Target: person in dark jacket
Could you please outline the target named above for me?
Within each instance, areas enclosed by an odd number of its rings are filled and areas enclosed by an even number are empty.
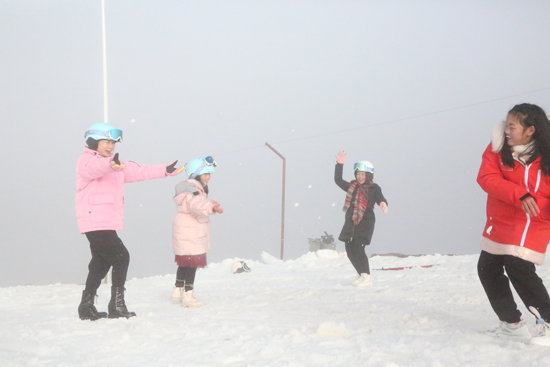
[[[335,182],[342,190],[346,191],[346,198],[343,210],[345,213],[345,223],[339,236],[339,240],[344,242],[347,255],[358,274],[358,276],[351,284],[358,287],[372,287],[373,283],[370,274],[368,258],[365,252],[365,246],[369,245],[371,241],[374,229],[375,221],[375,215],[373,210],[375,203],[379,205],[383,212],[387,214],[387,202],[380,187],[373,182],[374,167],[369,161],[362,161],[355,163],[354,168],[355,180],[348,182],[342,179],[343,171],[343,166],[346,154],[343,150],[336,155],[337,163],[335,167]]]

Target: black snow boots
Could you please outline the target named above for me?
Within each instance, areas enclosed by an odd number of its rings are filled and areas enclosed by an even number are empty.
[[[95,295],[83,290],[82,298],[81,302],[78,308],[79,317],[83,320],[90,320],[94,321],[103,318],[107,318],[107,313],[103,312],[98,312],[94,304],[94,299]]]
[[[108,308],[109,318],[119,318],[123,317],[127,318],[134,317],[137,315],[133,312],[129,312],[125,304],[124,296],[124,292],[125,288],[123,287],[114,287],[114,285],[111,289],[111,299],[109,303]]]

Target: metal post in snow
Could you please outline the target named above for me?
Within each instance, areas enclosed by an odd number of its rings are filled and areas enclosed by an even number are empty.
[[[283,260],[284,248],[284,229],[285,207],[285,186],[286,164],[286,158],[284,157],[275,149],[268,143],[266,141],[265,145],[269,148],[281,158],[282,158],[283,162],[282,181],[282,203],[281,226],[281,246],[280,259]]]

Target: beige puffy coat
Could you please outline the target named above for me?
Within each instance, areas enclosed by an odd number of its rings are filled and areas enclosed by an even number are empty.
[[[173,199],[177,206],[177,212],[173,219],[173,230],[172,241],[174,254],[179,255],[197,255],[206,253],[210,248],[209,225],[210,221],[208,216],[216,213],[212,210],[216,202],[208,199],[203,187],[199,182],[193,179],[181,182],[176,187],[176,195]]]

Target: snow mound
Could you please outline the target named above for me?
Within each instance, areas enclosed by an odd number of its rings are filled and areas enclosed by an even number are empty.
[[[320,324],[317,330],[316,335],[319,337],[342,338],[347,338],[352,335],[346,327],[344,323],[326,322],[321,324]]]
[[[282,260],[276,258],[272,255],[266,252],[262,252],[261,257],[262,261],[266,264],[282,263]]]
[[[318,258],[328,259],[337,258],[339,257],[339,253],[337,251],[328,249],[324,249],[316,251],[316,254]]]
[[[62,284],[0,288],[0,367],[36,366],[45,367],[72,366],[162,367],[171,366],[283,367],[354,366],[368,367],[411,366],[452,367],[474,366],[487,367],[547,366],[548,347],[529,344],[528,340],[513,341],[496,339],[485,335],[485,330],[497,326],[498,319],[492,310],[477,276],[477,255],[446,256],[437,254],[415,257],[378,256],[371,259],[374,287],[362,290],[350,285],[357,275],[346,257],[328,253],[310,252],[297,259],[282,261],[267,253],[262,253],[262,261],[245,260],[253,271],[235,276],[229,270],[231,264],[241,258],[231,258],[212,264],[196,273],[194,294],[204,305],[199,309],[188,309],[170,300],[176,274],[129,280],[126,284],[125,299],[129,309],[137,313],[136,318],[81,321],[76,314],[84,285]],[[110,285],[101,285],[95,305],[99,311],[106,311],[110,298]],[[536,331],[535,320],[519,301],[518,308],[524,316],[533,335]],[[536,271],[546,283],[550,283],[550,267],[541,266]],[[382,271],[389,267],[404,269],[396,271]]]

